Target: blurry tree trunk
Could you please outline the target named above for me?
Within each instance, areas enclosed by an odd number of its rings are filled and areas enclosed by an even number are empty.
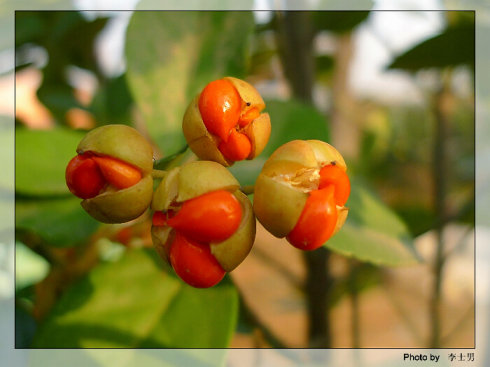
[[[337,49],[334,57],[335,61],[332,90],[331,131],[331,140],[333,144],[338,150],[342,152],[343,156],[349,159],[355,159],[358,155],[360,134],[357,124],[356,104],[349,85],[349,74],[353,51],[353,41],[352,32],[349,31],[338,36],[337,41]]]
[[[435,95],[433,108],[435,117],[435,134],[433,158],[433,174],[434,208],[436,221],[435,225],[437,242],[434,262],[433,267],[434,277],[430,305],[430,311],[431,325],[429,347],[433,348],[437,348],[441,347],[440,342],[441,337],[440,333],[441,325],[441,300],[442,296],[441,292],[443,279],[443,270],[445,261],[444,254],[444,245],[443,230],[449,216],[446,198],[447,193],[448,171],[447,141],[453,100],[450,88],[450,81],[451,73],[442,74],[442,85]]]
[[[311,104],[313,101],[312,96],[315,70],[313,48],[313,31],[309,12],[278,12],[276,17],[277,21],[277,30],[276,34],[278,47],[285,75],[291,86],[293,96],[298,99]]]
[[[294,97],[312,105],[313,103],[312,97],[315,71],[313,45],[313,30],[309,12],[286,12],[277,14],[277,42],[285,74],[290,83],[292,91]],[[307,272],[305,288],[308,317],[308,346],[316,348],[326,348],[331,347],[330,325],[328,317],[328,294],[332,283],[332,279],[328,271],[327,264],[329,253],[324,247],[314,251],[304,253]]]
[[[354,49],[352,32],[350,31],[341,34],[337,38],[337,44],[332,85],[331,134],[331,142],[342,154],[345,158],[354,160],[358,158],[360,143],[360,131],[357,125],[357,106],[349,84],[350,66]],[[350,286],[350,295],[352,318],[351,322],[352,348],[360,348],[360,335],[359,296],[356,288],[358,264],[354,261],[350,261],[350,268],[349,282]]]

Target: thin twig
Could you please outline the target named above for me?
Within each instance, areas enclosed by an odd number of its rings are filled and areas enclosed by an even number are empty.
[[[240,305],[240,309],[242,310],[245,317],[247,321],[248,321],[255,326],[262,332],[264,336],[273,348],[288,348],[281,340],[277,338],[269,328],[263,323],[251,308],[245,301],[244,297],[242,293],[238,287],[236,287],[239,294]]]
[[[393,306],[400,316],[402,321],[414,337],[415,341],[421,345],[423,345],[424,339],[421,332],[419,332],[414,324],[413,320],[408,316],[412,313],[405,311],[405,310],[400,302],[396,298],[391,291],[384,289],[387,296]]]
[[[443,345],[447,343],[460,330],[466,324],[468,317],[469,317],[473,315],[474,317],[474,304],[472,303],[466,310],[461,318],[456,324],[446,335],[441,338],[442,339],[442,343]]]
[[[254,254],[258,257],[262,258],[262,260],[266,261],[270,267],[274,269],[281,275],[285,278],[300,292],[304,292],[304,285],[303,281],[293,274],[288,268],[278,261],[277,261],[275,257],[270,256],[269,254],[262,250],[258,246],[254,248]]]

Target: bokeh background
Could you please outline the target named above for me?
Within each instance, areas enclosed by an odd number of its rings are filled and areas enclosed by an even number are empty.
[[[100,226],[87,217],[56,176],[73,153],[80,131],[105,123],[130,123],[148,133],[163,157],[180,149],[177,127],[187,98],[213,77],[231,72],[252,82],[265,97],[275,132],[267,151],[255,162],[236,165],[232,170],[244,184],[252,183],[268,154],[281,143],[296,138],[319,138],[331,142],[345,155],[357,192],[348,205],[362,208],[372,221],[355,216],[348,233],[319,254],[309,258],[259,228],[256,245],[250,257],[233,273],[227,283],[202,304],[222,304],[220,313],[235,309],[214,337],[230,347],[414,348],[435,347],[463,348],[475,346],[474,263],[475,128],[474,123],[474,12],[415,11],[396,12],[374,11],[366,12],[288,12],[161,14],[118,12],[46,13],[30,12],[16,13],[16,348],[70,346],[80,347],[117,346],[206,346],[207,336],[191,338],[173,333],[152,341],[147,330],[169,325],[159,322],[149,325],[137,318],[122,323],[119,307],[107,303],[128,284],[119,274],[127,274],[136,291],[121,300],[132,310],[145,311],[138,297],[158,287],[146,280],[160,273],[160,264],[145,273],[137,270],[153,264],[146,218],[123,226]],[[190,296],[180,296],[183,307],[162,312],[173,319],[185,318]],[[372,253],[377,241],[393,251],[384,257]],[[418,254],[419,264],[401,249]],[[318,306],[324,310],[323,317],[315,319]],[[323,290],[312,289],[311,285],[323,284]]]

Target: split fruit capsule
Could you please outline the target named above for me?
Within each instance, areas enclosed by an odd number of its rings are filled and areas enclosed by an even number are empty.
[[[214,161],[226,166],[230,166],[236,161],[253,159],[263,151],[270,137],[271,128],[269,115],[261,111],[266,107],[263,99],[254,87],[245,81],[230,76],[210,82],[190,103],[183,118],[183,133],[190,148],[200,159]]]
[[[226,273],[236,268],[246,257],[250,251],[255,239],[255,219],[251,202],[239,189],[239,183],[228,170],[216,162],[208,161],[199,161],[186,164],[168,171],[155,191],[152,202],[153,215],[151,232],[154,246],[161,257],[169,262],[178,276],[189,285],[198,288],[208,288],[220,282]]]
[[[342,227],[349,212],[345,205],[350,193],[350,182],[346,172],[347,167],[341,154],[332,146],[324,142],[316,140],[295,140],[285,144],[277,149],[266,162],[255,184],[254,199],[254,209],[256,217],[266,229],[275,236],[281,238],[285,237],[294,246],[303,250],[314,250],[321,246]]]
[[[153,180],[151,174],[153,167],[153,154],[152,147],[138,131],[126,125],[105,125],[92,130],[81,140],[77,148],[77,155],[68,163],[65,174],[66,182],[69,189],[74,195],[82,199],[81,205],[89,214],[100,222],[109,223],[123,223],[139,217],[150,205],[153,192]]]

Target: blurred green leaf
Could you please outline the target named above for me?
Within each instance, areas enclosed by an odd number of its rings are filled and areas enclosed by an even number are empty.
[[[261,156],[250,160],[240,161],[235,163],[234,165],[228,168],[229,170],[239,182],[241,186],[254,185],[257,178],[266,160],[266,157]]]
[[[16,47],[29,43],[36,44],[46,48],[50,56],[49,64],[53,65],[68,64],[76,65],[82,68],[93,70],[97,69],[96,59],[94,49],[94,43],[95,39],[99,33],[106,25],[108,18],[100,17],[93,20],[86,19],[80,12],[68,11],[54,11],[42,12],[24,11],[16,13]]]
[[[108,79],[98,88],[90,106],[90,110],[99,124],[130,124],[132,119],[131,109],[133,106],[133,100],[127,84],[126,75],[123,74],[117,77]]]
[[[265,161],[278,147],[292,140],[298,140],[315,139],[328,142],[329,138],[328,121],[317,109],[304,103],[294,100],[287,101],[266,101],[266,108],[264,112],[269,113],[272,127],[270,139],[264,151],[254,160],[238,162],[229,169],[239,181],[241,185],[253,185],[260,172]]]
[[[58,121],[64,121],[66,112],[72,108],[86,109],[75,97],[73,93],[73,88],[64,80],[59,79],[53,80],[47,75],[45,74],[43,82],[37,91],[36,94],[38,98],[50,111],[54,115]]]
[[[415,203],[411,205],[403,205],[399,204],[393,207],[401,218],[407,225],[411,233],[415,236],[417,236],[430,230],[434,228],[434,224],[436,220],[433,209],[428,205],[423,205]]]
[[[19,128],[16,132],[15,140],[16,144],[15,150],[16,154],[16,160],[15,164],[16,174],[16,193],[39,196],[40,195],[53,195],[68,194],[69,192],[65,182],[65,169],[70,159],[76,155],[76,148],[79,142],[83,138],[84,133],[67,129],[59,128],[51,130],[31,130]]]
[[[354,292],[359,293],[371,289],[380,284],[382,277],[380,268],[368,263],[361,263],[357,264],[351,264],[350,273],[344,277],[336,279],[333,282],[329,299],[329,307],[332,308],[336,305],[348,295]],[[353,266],[355,270],[351,270]]]
[[[223,348],[228,346],[237,320],[238,295],[234,287],[226,280],[211,289],[195,289],[186,285],[172,274],[167,273],[159,266],[160,260],[154,251],[140,250],[130,250],[118,262],[102,263],[95,268],[84,278],[67,291],[56,305],[35,336],[33,346],[39,348]]]
[[[21,11],[15,13],[15,42],[16,48],[26,43],[34,43],[39,41],[46,34],[48,25],[43,19],[43,12],[37,12]]]
[[[181,130],[182,118],[187,106],[195,95],[210,81],[227,76],[243,77],[247,64],[248,42],[253,29],[253,18],[251,12],[169,12],[136,12],[131,19],[127,33],[126,45],[128,82],[136,102],[141,110],[150,134],[165,155],[172,155],[186,144]]]
[[[317,56],[315,61],[316,69],[316,75],[318,79],[327,82],[330,80],[333,74],[335,63],[335,61],[333,57],[328,55],[320,55],[322,56]]]
[[[299,140],[314,139],[320,140],[328,142],[329,138],[328,121],[324,115],[315,108],[304,103],[294,100],[287,101],[266,101],[266,108],[265,112],[269,113],[272,127],[270,140],[261,155],[267,157],[275,151],[280,146],[292,140],[299,139]]]
[[[259,75],[262,73],[266,75],[272,73],[273,66],[272,61],[277,55],[277,50],[269,49],[262,49],[264,50],[259,50],[253,53],[251,57],[249,71],[248,73],[254,75]]]
[[[317,30],[325,30],[330,31],[336,33],[343,33],[351,30],[364,21],[369,16],[370,12],[368,11],[318,11],[313,13],[313,21],[315,26]]]
[[[325,246],[334,251],[346,256],[351,256],[360,260],[380,265],[390,266],[413,265],[419,261],[409,232],[405,224],[386,206],[370,192],[353,182],[351,194],[347,204],[350,209],[346,223],[336,235],[326,242]]]
[[[96,38],[107,23],[108,18],[100,17],[93,20],[88,20],[80,12],[72,11],[56,11],[40,12],[27,11],[23,12],[16,12],[16,47],[24,52],[18,54],[29,54],[29,49],[35,47],[41,47],[48,53],[48,62],[43,69],[43,76],[42,83],[37,92],[38,98],[50,111],[57,122],[66,122],[65,114],[72,107],[84,108],[75,97],[73,87],[68,77],[68,67],[75,66],[91,71],[100,79],[101,73],[99,68],[95,51],[95,42]],[[21,56],[16,62],[24,63],[35,61],[27,59],[23,61]]]
[[[36,235],[46,244],[59,247],[65,247],[77,245],[85,241],[98,228],[99,223],[87,214],[80,205],[81,200],[75,197],[68,198],[28,200],[22,199],[16,199],[16,230]]]
[[[402,54],[396,57],[393,61],[387,68],[390,69],[400,69],[413,72],[423,69],[432,68],[442,68],[451,66],[464,65],[474,68],[475,46],[475,33],[474,24],[465,23],[447,28],[443,33],[424,41]]]
[[[36,322],[32,315],[26,310],[22,307],[16,305],[15,310],[15,348],[29,348],[31,343],[37,327]]]

